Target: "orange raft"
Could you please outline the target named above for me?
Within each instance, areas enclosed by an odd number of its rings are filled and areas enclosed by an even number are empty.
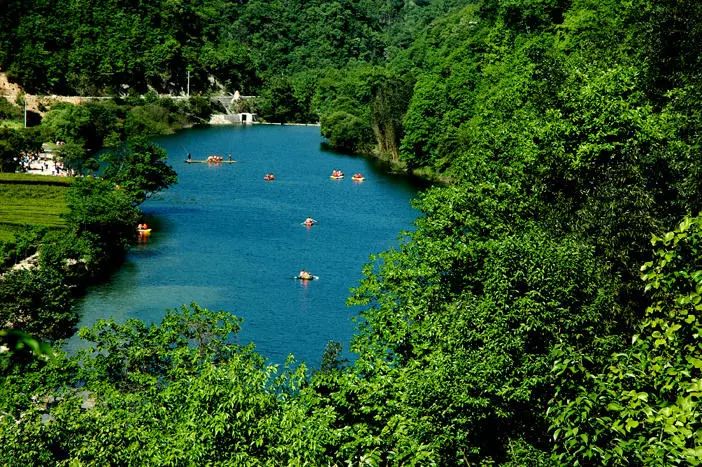
[[[141,236],[147,236],[151,234],[152,229],[148,227],[148,225],[144,223],[145,224],[140,224],[138,225],[136,230],[138,235]]]

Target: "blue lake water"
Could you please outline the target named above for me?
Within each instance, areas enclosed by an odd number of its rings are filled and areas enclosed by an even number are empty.
[[[325,345],[331,340],[342,342],[345,352],[356,325],[351,320],[360,310],[345,305],[350,289],[359,283],[362,268],[371,255],[398,245],[401,232],[411,229],[418,212],[409,205],[419,187],[406,177],[388,174],[367,159],[323,150],[318,127],[256,125],[189,129],[156,141],[168,151],[170,164],[178,171],[178,183],[145,203],[142,207],[154,231],[147,243],[132,248],[124,265],[106,283],[91,288],[79,305],[82,318],[79,326],[91,325],[99,318],[112,318],[120,322],[132,317],[151,322],[160,320],[167,309],[194,302],[209,309],[230,311],[244,319],[239,343],[254,342],[258,351],[274,363],[282,363],[289,353],[317,368]],[[203,159],[209,154],[231,155],[238,163],[217,165],[183,163],[187,151],[196,159]],[[302,267],[319,276],[319,280],[307,282],[292,279]],[[333,180],[328,176],[335,167],[345,172],[345,180]],[[353,172],[362,172],[367,180],[358,184],[349,179]],[[300,223],[309,215],[319,222],[309,229]],[[275,182],[262,181],[266,172],[276,173]],[[78,345],[75,337],[68,344],[69,349]]]

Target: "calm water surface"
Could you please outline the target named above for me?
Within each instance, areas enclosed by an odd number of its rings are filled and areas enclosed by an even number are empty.
[[[318,127],[262,126],[190,129],[157,141],[169,153],[169,161],[178,173],[178,184],[145,203],[142,208],[155,231],[147,243],[137,246],[129,253],[126,263],[107,283],[92,288],[79,306],[82,317],[79,327],[90,325],[100,318],[112,318],[121,322],[131,317],[151,322],[160,320],[166,310],[194,301],[209,309],[230,311],[245,320],[238,340],[242,343],[255,342],[258,351],[275,363],[282,363],[289,353],[313,366],[318,366],[327,341],[341,341],[346,350],[354,329],[352,318],[359,310],[345,305],[351,287],[356,286],[369,255],[397,246],[400,232],[410,229],[418,213],[409,204],[418,187],[404,177],[385,174],[366,159],[324,151],[320,146],[321,140]],[[231,154],[238,163],[218,166],[183,163],[187,151],[196,159],[204,159],[207,154]],[[321,278],[309,283],[291,279],[303,267]],[[334,167],[344,171],[348,178],[337,181],[328,177]],[[352,182],[349,175],[359,171],[367,176],[365,183]],[[300,224],[308,215],[320,222],[310,229]],[[270,170],[278,179],[264,183],[262,176]],[[69,349],[80,345],[75,337],[67,345]]]

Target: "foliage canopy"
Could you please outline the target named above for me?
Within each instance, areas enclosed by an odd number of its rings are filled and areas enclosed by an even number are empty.
[[[197,2],[109,2],[92,10],[83,2],[31,2],[26,12],[13,0],[0,22],[0,64],[32,90],[120,92],[124,89],[181,91],[188,68],[200,89],[222,85],[260,94],[260,113],[271,121],[319,120],[330,145],[349,150],[373,152],[411,170],[451,182],[425,191],[415,202],[423,215],[398,248],[374,257],[350,300],[364,306],[352,346],[359,358],[351,365],[340,365],[331,346],[323,370],[308,376],[303,366],[276,372],[250,348],[230,344],[239,321],[192,306],[156,325],[103,323],[84,333],[100,350],[71,361],[62,357],[30,374],[11,367],[4,376],[0,438],[15,462],[357,464],[694,464],[700,461],[700,219],[692,216],[702,211],[702,111],[702,63],[696,47],[702,42],[702,3],[694,1],[486,0],[284,2],[205,0]],[[167,169],[145,170],[162,159],[159,151],[138,142],[133,153],[107,172],[112,181],[85,179],[74,185],[68,224],[77,237],[98,246],[102,237],[119,244],[135,221],[134,201],[173,182]],[[76,142],[87,141],[81,130],[97,121],[84,110],[57,109],[46,127]],[[128,133],[157,130],[168,119],[157,107],[145,107],[120,118]],[[70,369],[79,368],[88,393],[82,400]],[[30,282],[17,274],[17,288]],[[102,125],[104,136],[118,130]],[[40,282],[50,289],[53,275]],[[21,47],[6,47],[18,37]],[[45,308],[35,307],[38,321]]]

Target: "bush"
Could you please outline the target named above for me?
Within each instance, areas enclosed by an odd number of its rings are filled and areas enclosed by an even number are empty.
[[[347,112],[341,111],[337,111],[323,117],[321,122],[322,128],[322,134],[333,148],[355,152],[361,151],[368,148],[372,144],[373,136],[372,131],[369,125],[358,117]]]
[[[127,113],[125,124],[125,132],[127,137],[138,136],[148,136],[162,134],[167,134],[171,132],[169,122],[169,114],[168,110],[158,105],[149,104],[144,106],[135,107]]]
[[[12,104],[4,97],[0,97],[0,119],[4,119],[15,120],[20,119],[22,115],[22,110],[18,107]]]

